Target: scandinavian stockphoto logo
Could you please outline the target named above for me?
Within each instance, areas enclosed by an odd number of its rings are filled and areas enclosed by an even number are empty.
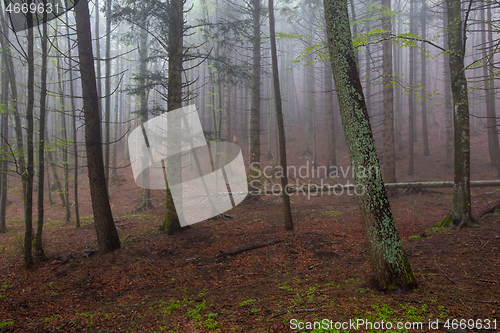
[[[11,25],[14,32],[18,32],[29,28],[28,17],[32,23],[32,28],[44,22],[47,22],[65,13],[74,7],[78,2],[78,0],[4,0],[5,10],[6,14],[8,14]]]
[[[133,130],[129,136],[128,141],[132,169],[135,181],[138,186],[147,189],[166,189],[167,180],[172,196],[181,226],[185,226],[199,222],[220,214],[234,207],[243,201],[248,193],[246,173],[243,157],[239,146],[233,143],[221,142],[213,142],[207,144],[195,104],[165,113],[150,120]]]

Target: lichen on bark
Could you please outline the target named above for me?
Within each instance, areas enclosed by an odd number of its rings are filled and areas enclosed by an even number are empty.
[[[353,169],[358,170],[362,167],[368,170],[381,169],[368,116],[366,105],[356,64],[347,10],[347,2],[342,0],[324,0],[325,14],[329,43],[330,57],[340,110],[350,158]],[[417,282],[410,266],[395,223],[383,180],[378,173],[364,175],[356,173],[354,178],[357,185],[362,187],[365,191],[364,195],[359,195],[358,200],[363,219],[367,241],[376,282],[381,289],[388,290],[397,288],[406,289],[413,289],[417,287]]]

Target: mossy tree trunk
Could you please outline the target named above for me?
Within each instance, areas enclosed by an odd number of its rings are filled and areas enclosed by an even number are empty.
[[[452,206],[448,216],[440,223],[445,226],[455,226],[460,227],[472,225],[474,221],[471,211],[470,178],[470,137],[469,108],[467,84],[467,80],[464,70],[465,42],[463,39],[464,30],[461,15],[461,0],[447,0],[448,16],[448,26],[450,73],[452,89],[454,116],[454,140],[455,156],[454,193]]]
[[[379,162],[358,71],[356,66],[348,15],[347,2],[343,0],[324,0],[325,14],[329,44],[330,56],[339,105],[350,158],[353,169],[358,170],[362,168],[373,171],[365,174],[355,173],[355,179],[359,193],[364,189],[364,193],[357,196],[364,223],[368,246],[376,282],[381,289],[392,290],[397,288],[406,289],[412,289],[417,287],[417,282],[407,258],[406,254],[399,236],[383,181],[379,173]]]

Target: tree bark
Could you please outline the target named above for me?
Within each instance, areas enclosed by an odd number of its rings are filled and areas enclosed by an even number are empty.
[[[46,19],[47,21],[47,13],[44,11],[43,18],[41,44],[42,57],[41,76],[40,107],[39,132],[38,163],[38,197],[37,204],[38,216],[34,242],[35,252],[35,256],[41,259],[45,259],[45,254],[43,249],[42,236],[44,220],[44,196],[45,164],[45,143],[44,139],[46,123],[46,107],[47,85],[47,43],[48,35]]]
[[[72,52],[70,34],[69,27],[68,12],[65,13],[66,21],[66,30],[67,38],[69,69],[69,80],[70,94],[72,114],[72,121],[73,143],[74,167],[74,189],[75,213],[76,227],[79,228],[80,226],[79,205],[78,196],[78,156],[77,133],[76,120],[77,116],[76,112],[74,91],[73,78],[73,73]]]
[[[261,0],[252,0],[253,32],[252,44],[253,50],[252,81],[251,94],[250,125],[250,172],[254,179],[255,188],[260,188],[260,182],[258,177],[260,166],[260,102],[260,91],[261,51],[260,22]],[[249,191],[250,196],[254,199],[258,198],[259,194],[259,190]]]
[[[461,0],[447,0],[448,12],[450,67],[450,73],[451,79],[454,110],[454,139],[455,157],[454,190],[452,207],[447,217],[440,223],[445,226],[455,226],[459,227],[472,225],[474,222],[471,212],[470,177],[470,139],[469,108],[467,84],[467,80],[464,70],[465,42],[463,39],[464,29],[461,17]]]
[[[495,81],[494,77],[495,73],[494,62],[494,51],[493,36],[491,18],[491,5],[489,2],[483,1],[483,7],[481,11],[482,50],[483,58],[488,61],[483,66],[483,74],[485,82],[485,91],[487,124],[488,144],[491,164],[497,168],[498,177],[500,175],[500,149],[498,139],[498,134],[496,114],[495,87]],[[486,44],[485,8],[485,7],[487,8],[488,32],[488,44]]]
[[[395,156],[394,143],[394,88],[393,84],[394,80],[393,71],[393,62],[392,47],[390,39],[388,38],[383,43],[383,108],[384,112],[383,127],[384,138],[383,145],[383,163],[384,163],[382,171],[384,181],[392,183],[396,182]],[[391,0],[382,0],[382,30],[392,32],[392,22]]]
[[[331,63],[329,61],[325,61],[324,66],[325,83],[326,105],[326,115],[327,137],[327,146],[328,152],[327,163],[326,165],[328,170],[332,170],[333,167],[337,166],[336,148],[336,139],[334,106],[333,83],[333,75],[331,67]]]
[[[422,43],[421,60],[421,80],[423,88],[422,89],[423,98],[422,99],[422,123],[423,145],[423,156],[429,156],[430,152],[428,138],[428,126],[427,103],[427,96],[426,92],[427,84],[427,76],[428,76],[426,64],[427,54],[427,44],[424,40]],[[421,38],[425,40],[426,38],[426,24],[427,16],[426,1],[422,0],[421,9],[422,16],[421,21]]]
[[[448,52],[443,52],[444,62],[443,71],[444,77],[444,81],[445,115],[446,137],[446,150],[445,167],[451,167],[454,165],[453,156],[454,149],[453,144],[453,111],[450,74],[450,56]],[[448,14],[446,5],[443,12],[443,24],[445,32],[443,38],[444,47],[447,48],[449,43],[448,40]]]
[[[409,102],[409,137],[408,141],[409,147],[409,162],[408,167],[407,174],[411,176],[414,175],[414,156],[415,128],[415,89],[414,87],[415,83],[415,79],[414,75],[415,71],[414,67],[415,61],[415,52],[414,47],[410,46],[409,51],[409,93],[408,104]],[[414,23],[414,0],[410,0],[410,34],[415,34]]]
[[[329,44],[330,57],[342,120],[352,166],[355,170],[362,167],[372,170],[379,170],[379,162],[358,71],[356,66],[347,10],[347,2],[342,0],[324,0],[325,14]],[[406,254],[399,236],[383,181],[379,174],[376,172],[368,177],[363,177],[356,173],[355,178],[356,184],[365,190],[364,195],[358,195],[358,200],[364,223],[375,279],[379,287],[384,290],[405,289],[412,289],[417,287],[417,282],[407,258]]]
[[[286,144],[284,123],[282,107],[282,103],[280,86],[278,69],[278,65],[276,45],[275,30],[274,7],[273,0],[269,0],[269,15],[270,37],[271,48],[272,68],[274,93],[275,101],[279,145],[279,164],[282,169],[281,184],[283,203],[283,207],[285,227],[286,230],[293,230],[293,222],[290,203],[290,198],[287,191],[288,179],[286,149]]]
[[[6,223],[7,183],[7,173],[8,169],[7,162],[8,155],[7,151],[8,147],[8,113],[4,111],[8,109],[8,101],[9,83],[5,60],[5,55],[3,53],[0,77],[1,90],[0,95],[1,125],[1,135],[2,133],[0,148],[1,149],[0,154],[0,233],[6,233],[7,231]],[[5,43],[3,35],[0,35],[1,45]]]
[[[106,66],[105,77],[105,100],[104,139],[104,162],[106,182],[107,186],[109,186],[110,153],[110,126],[111,104],[111,4],[112,0],[106,0],[106,46],[105,55],[106,57],[105,62]]]
[[[99,102],[97,90],[92,48],[89,13],[87,0],[80,0],[75,7],[76,23],[82,90],[85,125],[85,133],[87,156],[88,172],[94,221],[100,252],[105,253],[113,251],[120,248],[120,242],[111,211],[105,177],[102,151],[101,124],[99,114]]]
[[[148,31],[141,27],[139,39],[139,74],[140,96],[139,94],[140,102],[140,120],[142,124],[146,123],[149,117],[148,100],[148,92],[146,86],[147,69],[148,61]],[[151,200],[151,190],[148,188],[143,188],[141,198],[140,210],[148,210],[153,208]],[[145,169],[144,174],[144,180],[145,184],[149,184],[150,178],[148,169]],[[144,27],[147,26],[147,20],[145,17],[142,23]],[[147,161],[142,162],[147,164]]]
[[[171,0],[170,6],[171,14],[171,18],[169,24],[169,43],[168,47],[169,57],[168,81],[167,104],[167,112],[173,111],[182,107],[182,89],[183,41],[184,15],[183,8],[184,0]],[[174,203],[167,181],[166,202],[166,212],[163,227],[167,234],[171,235],[180,231],[181,227]],[[173,168],[172,173],[179,174],[181,169],[181,163],[180,158],[176,164],[172,163]],[[176,126],[169,121],[168,126]],[[178,179],[182,179],[179,175]],[[167,141],[172,142],[172,140]]]

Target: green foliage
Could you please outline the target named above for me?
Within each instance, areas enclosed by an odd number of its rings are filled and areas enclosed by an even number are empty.
[[[254,304],[255,303],[261,301],[256,299],[250,298],[252,299],[249,299],[245,301],[240,302],[239,305],[241,307],[242,307]]]
[[[14,323],[14,321],[11,321],[4,320],[0,321],[0,329],[2,329],[12,326]]]

